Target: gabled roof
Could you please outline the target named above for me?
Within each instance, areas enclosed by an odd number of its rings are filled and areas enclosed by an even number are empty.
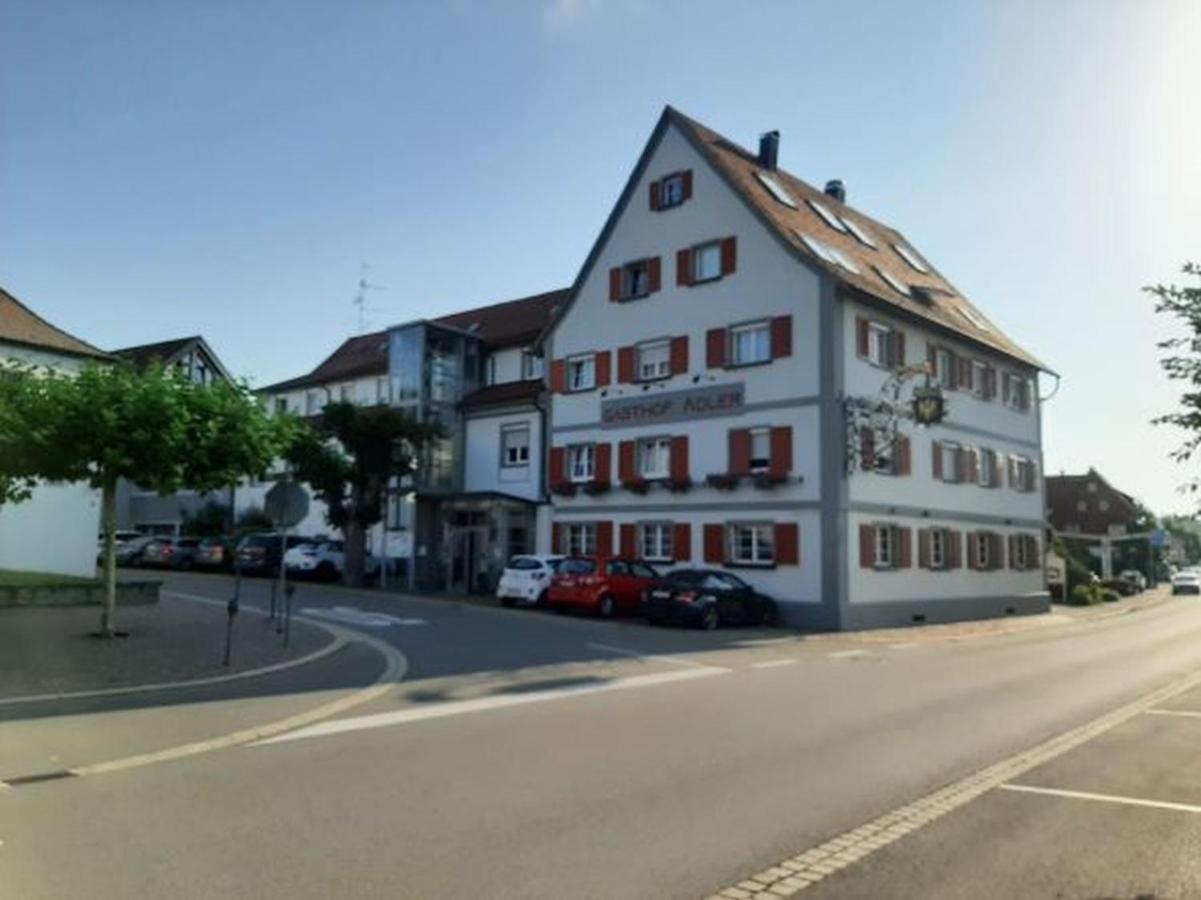
[[[552,291],[455,313],[429,321],[466,332],[481,340],[489,350],[528,344],[536,339],[568,294],[567,288]],[[335,351],[308,374],[277,383],[260,389],[273,392],[374,375],[383,375],[388,373],[388,329],[346,339]]]
[[[1138,516],[1138,504],[1134,497],[1115,488],[1093,467],[1082,475],[1049,475],[1044,478],[1049,519],[1056,530],[1065,530],[1072,526],[1085,533],[1104,533],[1110,524],[1128,524]],[[1099,505],[1100,500],[1107,500],[1107,508],[1102,510]],[[1090,484],[1096,485],[1095,491],[1088,488]],[[1079,508],[1083,502],[1085,509]]]
[[[201,335],[190,336],[113,350],[112,355],[128,360],[140,368],[156,360],[169,365],[184,353],[192,349],[200,349],[226,381],[232,381],[232,377]]]
[[[1050,371],[1044,364],[1007,337],[932,265],[900,232],[840,201],[780,168],[768,169],[759,165],[758,156],[669,106],[664,111],[617,204],[572,289],[573,299],[641,176],[668,126],[675,126],[779,242],[808,265],[833,277],[851,296],[924,321],[1035,368]],[[807,201],[818,202],[836,216],[857,225],[876,246],[867,246],[850,233],[843,233],[830,226]],[[839,252],[859,271],[853,272],[817,254],[801,237],[806,235]],[[760,177],[772,178],[795,202],[795,209],[775,197]],[[894,247],[898,244],[914,254],[928,272],[916,271]],[[882,270],[901,283],[919,289],[906,296],[891,285],[877,270]]]
[[[109,359],[108,354],[47,322],[2,288],[0,288],[0,343],[9,342],[33,348],[66,355],[102,359]]]
[[[480,388],[464,397],[460,403],[463,408],[473,409],[510,404],[533,402],[542,392],[544,387],[542,379],[527,379],[490,385]]]

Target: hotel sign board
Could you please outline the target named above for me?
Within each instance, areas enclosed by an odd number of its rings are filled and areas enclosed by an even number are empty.
[[[658,393],[647,392],[639,396],[624,397],[605,400],[601,403],[601,428],[620,428],[644,425],[655,425],[740,414],[745,406],[745,384],[740,382]]]

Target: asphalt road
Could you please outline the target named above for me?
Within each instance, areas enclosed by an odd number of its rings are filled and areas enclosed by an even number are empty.
[[[1201,666],[1201,602],[1183,599],[1121,617],[959,642],[803,640],[755,630],[703,634],[305,586],[295,606],[391,643],[408,657],[407,676],[396,687],[363,706],[272,740],[109,774],[23,785],[0,794],[0,896],[20,898],[430,898],[702,898],[975,771],[1109,711]],[[1201,821],[1187,807],[1200,807],[1201,718],[1147,713],[1022,776],[1020,786],[1126,798],[1124,802],[998,788],[806,889],[804,897],[1201,897]],[[315,686],[298,671],[295,684],[220,703],[295,706]],[[209,576],[174,578],[176,590],[225,598],[229,583]],[[1201,691],[1164,705],[1201,711]],[[250,582],[244,600],[262,602],[266,584]],[[70,726],[43,713],[29,728]],[[153,730],[157,709],[138,710]],[[164,698],[161,716],[179,715]]]

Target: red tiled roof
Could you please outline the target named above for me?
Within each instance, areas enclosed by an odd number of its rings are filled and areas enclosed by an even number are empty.
[[[108,354],[47,322],[6,291],[0,287],[0,342],[10,342],[68,355],[107,359]]]
[[[542,392],[543,384],[540,378],[485,386],[475,391],[463,398],[460,405],[465,408],[477,408],[512,403],[532,401]]]

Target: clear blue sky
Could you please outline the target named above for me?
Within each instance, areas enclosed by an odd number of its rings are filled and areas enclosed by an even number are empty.
[[[0,18],[0,283],[56,323],[106,348],[202,332],[233,371],[261,384],[307,371],[357,326],[351,302],[362,263],[386,290],[370,294],[373,327],[567,285],[573,279],[665,102],[748,145],[770,127],[782,132],[781,164],[812,183],[843,177],[852,204],[896,226],[1011,335],[1065,376],[1045,412],[1048,469],[1080,470],[1091,464],[1161,512],[1191,507],[1173,488],[1191,473],[1165,459],[1177,437],[1146,422],[1172,405],[1175,391],[1159,374],[1153,341],[1165,332],[1139,286],[1176,277],[1185,259],[1201,259],[1201,7],[1195,0],[1107,2],[736,3],[574,0],[421,3],[236,0],[5,0]]]

